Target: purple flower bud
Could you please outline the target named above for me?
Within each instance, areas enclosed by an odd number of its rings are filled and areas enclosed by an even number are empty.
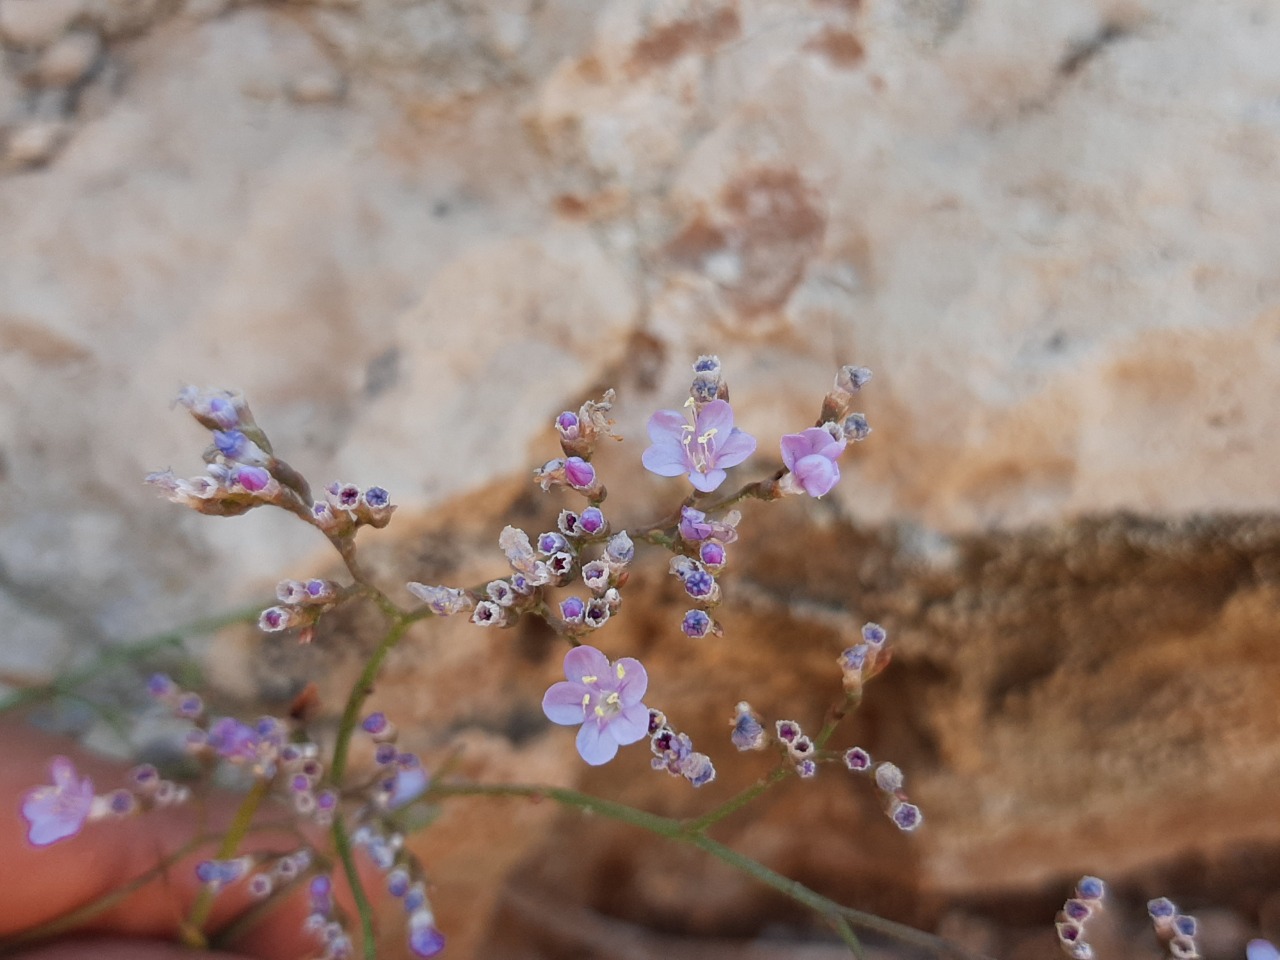
[[[703,542],[699,548],[699,559],[710,568],[716,569],[722,567],[728,558],[724,546],[716,541],[709,540]]]
[[[801,734],[788,743],[788,750],[793,760],[800,761],[807,757],[812,755],[814,748],[811,738]]]
[[[390,728],[390,724],[384,712],[378,711],[367,716],[361,721],[361,726],[364,731],[374,736],[380,735],[386,732]]]
[[[1197,923],[1194,917],[1187,915],[1178,915],[1173,918],[1172,925],[1178,935],[1189,938],[1195,938],[1197,930]]]
[[[842,432],[845,439],[852,442],[860,442],[866,439],[872,431],[865,415],[861,413],[854,413],[847,417],[842,426]]]
[[[332,881],[328,875],[322,874],[315,877],[310,881],[309,890],[312,912],[319,914],[326,915],[333,909],[332,896]]]
[[[849,770],[856,772],[863,772],[869,769],[872,763],[872,759],[869,753],[861,747],[855,747],[846,751],[843,757],[845,764]]]
[[[329,503],[336,509],[353,511],[359,506],[362,492],[356,484],[335,482],[326,487],[326,493]]]
[[[1174,960],[1198,960],[1201,956],[1194,939],[1177,933],[1170,940],[1168,944],[1170,955]]]
[[[168,675],[161,673],[157,673],[152,675],[148,682],[148,692],[153,696],[159,698],[170,696],[177,692],[177,688],[174,682]]]
[[[605,545],[605,557],[610,564],[616,567],[628,565],[633,561],[635,553],[635,547],[634,543],[625,530],[612,536]]]
[[[1168,898],[1162,897],[1148,902],[1147,907],[1150,917],[1154,920],[1169,920],[1178,913],[1176,906]],[[1100,899],[1101,895],[1100,890],[1097,895],[1089,897],[1089,899]],[[1080,885],[1077,885],[1077,892],[1080,893]]]
[[[1102,880],[1094,876],[1085,876],[1077,883],[1076,890],[1077,897],[1087,900],[1099,900],[1105,895],[1105,885]]]
[[[717,355],[702,355],[698,357],[693,366],[694,374],[708,374],[714,377],[719,377],[721,374],[721,364]]]
[[[1064,903],[1062,913],[1070,919],[1080,922],[1085,921],[1093,912],[1093,907],[1087,902],[1080,899],[1073,898],[1068,900]]]
[[[899,767],[892,763],[882,762],[875,768],[874,777],[877,787],[887,793],[893,793],[901,789],[904,783],[904,777]]]
[[[270,895],[273,888],[273,884],[270,876],[260,873],[254,875],[250,880],[247,888],[250,895],[257,899],[262,899]]]
[[[660,729],[667,725],[667,719],[664,713],[651,707],[648,712],[649,714],[648,735],[652,736]]]
[[[337,793],[332,790],[325,790],[316,794],[316,800],[317,808],[322,811],[330,812],[336,809],[339,798]]]
[[[247,420],[251,423],[243,397],[228,390],[200,390],[192,385],[182,388],[177,398],[177,402],[188,409],[195,419],[207,428],[229,430],[241,425],[242,421]]]
[[[565,477],[570,486],[578,490],[588,490],[596,483],[596,472],[592,464],[579,457],[569,457],[564,464]]]
[[[569,542],[563,534],[556,532],[544,532],[538,538],[537,546],[539,553],[545,556],[549,556],[559,552],[563,552],[569,550]]]
[[[517,598],[515,592],[507,581],[501,580],[490,581],[486,588],[486,593],[491,601],[503,607],[511,607]]]
[[[579,518],[579,525],[582,535],[593,537],[603,534],[607,528],[607,522],[601,510],[594,506],[589,506],[582,511]]]
[[[577,513],[566,509],[561,511],[557,520],[557,525],[560,531],[565,535],[569,537],[576,537],[581,534],[579,517]]]
[[[796,764],[795,768],[798,776],[804,779],[816,777],[817,767],[816,761],[806,758]]]
[[[138,808],[137,800],[128,790],[118,789],[109,794],[107,798],[108,809],[112,815],[119,817],[125,816],[135,812]]]
[[[605,624],[611,615],[608,603],[601,598],[594,598],[587,603],[583,618],[583,622],[589,627],[597,629]]]
[[[737,750],[742,751],[762,749],[765,745],[765,736],[764,729],[746,701],[737,704],[735,710],[735,716],[732,721],[733,731],[731,735],[731,741]]]
[[[394,762],[398,755],[398,751],[393,743],[385,742],[379,744],[375,750],[375,762],[380,765],[386,765]]]
[[[800,725],[794,721],[786,720],[780,720],[776,722],[775,727],[778,739],[784,743],[789,745],[802,735],[802,731]]]
[[[178,702],[175,712],[178,716],[189,719],[194,719],[199,717],[203,712],[203,701],[198,695],[190,693],[183,696]]]
[[[145,792],[153,789],[160,779],[157,769],[151,764],[142,764],[131,769],[127,775],[129,780],[137,787]]]
[[[691,384],[690,395],[698,407],[703,407],[717,399],[721,385],[721,380],[717,377],[700,374],[695,376]]]
[[[864,641],[872,647],[879,648],[883,646],[887,638],[886,630],[878,624],[874,623],[867,623],[862,628],[862,634]]]
[[[260,466],[264,466],[268,461],[267,455],[254,443],[239,430],[213,431],[213,437],[214,445],[218,452],[227,459]]]
[[[681,629],[689,638],[700,639],[705,637],[712,632],[713,623],[711,617],[704,611],[695,609],[687,612],[682,620]]]
[[[1078,943],[1083,936],[1084,932],[1083,926],[1079,923],[1075,921],[1068,920],[1066,921],[1060,921],[1055,924],[1059,939],[1064,945],[1068,945]]]
[[[712,596],[716,589],[716,580],[707,570],[695,570],[686,577],[684,583],[686,591],[690,596],[696,599],[706,599]]]
[[[599,594],[609,587],[610,572],[609,567],[602,561],[596,560],[583,565],[581,573],[585,584],[595,594]]]
[[[205,860],[198,863],[195,868],[195,874],[198,881],[202,884],[208,885],[217,882],[221,876],[221,872],[216,861]]]
[[[504,626],[506,622],[506,616],[504,608],[495,603],[486,600],[477,602],[472,614],[471,621],[479,626]]]
[[[573,554],[566,552],[559,552],[548,558],[547,563],[548,568],[553,577],[558,583],[563,584],[571,576],[575,560]]]
[[[442,933],[436,928],[434,918],[426,909],[414,912],[409,921],[409,947],[414,956],[424,958],[435,957],[443,951],[445,946],[445,939]]]
[[[847,393],[855,392],[872,379],[872,371],[866,367],[848,365],[841,368],[835,380],[835,389]]]
[[[390,496],[387,490],[379,486],[372,486],[364,491],[362,495],[362,500],[365,506],[376,513],[384,510],[390,506]]]
[[[894,805],[890,814],[891,818],[900,829],[907,832],[915,830],[923,823],[923,816],[918,807],[913,804],[905,802],[899,802]]]
[[[576,440],[580,433],[580,422],[577,414],[571,411],[564,411],[556,418],[555,426],[561,438],[565,440]]]
[[[295,608],[291,607],[273,606],[262,611],[259,617],[258,628],[264,632],[280,632],[294,625],[298,618]]]
[[[414,883],[404,895],[404,905],[406,912],[411,914],[418,910],[423,909],[426,905],[426,896],[424,886],[420,883]]]
[[[250,493],[262,493],[267,491],[272,482],[271,474],[265,469],[261,467],[241,464],[232,471],[232,482],[238,485]]]
[[[338,585],[333,581],[321,579],[312,579],[307,581],[304,587],[305,600],[312,603],[326,603],[331,602],[337,597]]]
[[[691,753],[679,762],[679,773],[688,780],[693,787],[700,787],[714,780],[716,775],[714,767],[709,757],[701,753]]]
[[[864,668],[870,648],[865,644],[858,644],[843,651],[838,661],[844,673],[860,673]]]
[[[569,623],[581,623],[585,612],[585,603],[579,598],[575,596],[570,596],[560,603],[560,609],[561,617]]]

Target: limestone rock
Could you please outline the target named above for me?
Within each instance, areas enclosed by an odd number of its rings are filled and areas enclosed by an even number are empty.
[[[84,10],[85,0],[3,0],[0,4],[0,38],[15,46],[31,48],[41,48],[53,43]]]

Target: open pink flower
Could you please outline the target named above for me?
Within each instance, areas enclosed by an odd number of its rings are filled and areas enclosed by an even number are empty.
[[[662,410],[655,413],[648,422],[648,432],[652,444],[643,454],[642,461],[646,469],[660,476],[671,477],[688,474],[691,483],[698,491],[709,492],[718,488],[726,478],[726,469],[742,463],[756,448],[756,439],[735,427],[732,408],[726,400],[715,400],[704,405],[691,425],[682,412],[671,410]]]
[[[34,788],[27,793],[22,804],[22,813],[29,825],[29,841],[34,845],[43,846],[74,835],[79,832],[90,813],[94,798],[93,784],[89,778],[79,779],[71,761],[65,757],[57,756],[52,759],[50,767],[53,785]]]
[[[624,658],[612,663],[599,649],[584,645],[570,650],[563,661],[566,680],[555,683],[547,690],[542,704],[545,715],[554,723],[565,725],[581,724],[576,743],[580,755],[589,765],[602,765],[615,757],[619,746],[636,742],[648,735],[649,710],[641,700],[647,689],[647,674],[643,666],[634,658]]]
[[[789,472],[782,480],[781,484],[784,490],[796,493],[803,492],[813,497],[820,497],[829,492],[839,480],[840,474],[836,461],[847,445],[843,439],[837,440],[826,429],[814,427],[797,434],[785,435],[781,441],[782,458]]]

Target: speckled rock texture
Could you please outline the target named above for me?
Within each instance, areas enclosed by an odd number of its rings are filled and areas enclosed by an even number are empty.
[[[1280,742],[1277,578],[1280,568],[1280,6],[1179,0],[314,0],[0,0],[0,680],[39,681],[90,650],[268,596],[274,579],[328,570],[321,538],[282,513],[213,521],[165,504],[138,481],[153,468],[196,474],[204,438],[169,402],[184,382],[242,388],[283,454],[312,478],[388,486],[401,510],[375,541],[380,582],[497,576],[502,523],[543,523],[552,504],[527,483],[528,469],[555,454],[550,417],[614,385],[622,443],[601,460],[613,510],[642,519],[668,509],[684,490],[638,471],[646,416],[683,399],[693,356],[720,354],[740,425],[760,438],[759,472],[778,466],[777,437],[808,425],[839,363],[865,363],[877,373],[861,399],[875,433],[845,456],[843,482],[823,502],[750,506],[732,562],[725,639],[690,646],[675,633],[681,602],[659,559],[642,563],[604,648],[646,658],[665,709],[715,754],[737,700],[814,725],[839,683],[833,657],[864,618],[887,625],[897,652],[847,734],[905,769],[928,826],[908,839],[892,831],[865,784],[832,775],[791,785],[722,827],[722,837],[830,894],[1014,959],[1050,955],[1052,913],[1084,870],[1114,881],[1111,956],[1156,956],[1141,923],[1143,899],[1164,892],[1201,914],[1218,956],[1239,956],[1251,931],[1280,935]],[[452,809],[423,839],[458,956],[645,956],[835,956],[812,921],[693,855],[537,804]],[[754,776],[753,760],[725,756],[719,782],[701,792],[646,771],[640,747],[603,771],[587,771],[537,705],[559,662],[550,638],[528,628],[491,634],[454,622],[415,630],[377,693],[437,760],[460,738],[472,772],[577,785],[689,813]],[[374,626],[356,611],[304,650],[232,631],[203,649],[225,695],[281,703],[310,675],[333,709]]]

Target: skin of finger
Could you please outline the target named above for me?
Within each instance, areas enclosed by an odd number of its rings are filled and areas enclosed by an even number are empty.
[[[176,945],[152,941],[104,939],[85,940],[80,939],[60,943],[13,955],[13,960],[250,960],[242,955],[193,951]]]
[[[44,847],[35,847],[26,839],[27,824],[20,812],[23,797],[32,787],[49,782],[49,759],[58,753],[72,759],[81,775],[90,775],[99,793],[122,784],[127,767],[86,754],[71,741],[43,734],[10,717],[0,724],[0,742],[7,745],[0,759],[0,891],[0,938],[34,927],[87,903],[153,868],[159,861],[185,844],[199,829],[197,809],[188,806],[86,825],[78,835]],[[196,862],[212,855],[212,844],[173,865],[167,873],[91,921],[87,929],[128,935],[173,938],[201,889],[193,874]],[[314,954],[315,943],[300,928],[307,911],[305,892],[300,889],[237,942],[236,949],[279,960]],[[216,931],[252,903],[243,890],[233,887],[219,894],[207,929]],[[273,835],[254,835],[244,844],[246,850],[287,852],[298,847],[297,836],[282,831]],[[215,795],[209,805],[209,827],[214,831],[229,824],[240,798],[233,795]],[[339,904],[351,911],[351,898],[344,883],[334,884]],[[366,886],[377,884],[376,873],[361,871]],[[282,809],[269,811],[274,818],[288,817]]]

